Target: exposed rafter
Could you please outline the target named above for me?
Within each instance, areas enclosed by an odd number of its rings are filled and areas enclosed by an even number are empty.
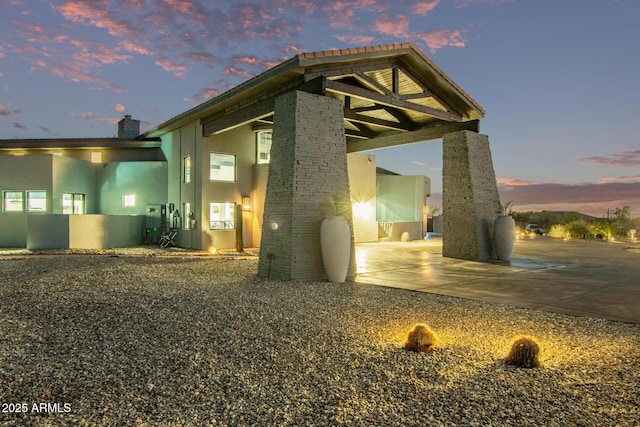
[[[449,133],[465,130],[479,132],[479,120],[467,121],[468,122],[438,124],[427,126],[411,132],[396,132],[365,140],[352,140],[347,143],[347,152],[356,152],[395,146],[438,139]]]
[[[365,88],[361,88],[351,85],[327,79],[326,86],[327,91],[371,101],[383,105],[394,107],[405,110],[412,110],[434,118],[449,121],[453,121],[457,122],[462,121],[462,117],[458,113],[448,112],[425,106],[402,99],[395,95],[384,95]]]

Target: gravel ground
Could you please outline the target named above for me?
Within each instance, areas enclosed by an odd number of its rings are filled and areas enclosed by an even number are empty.
[[[144,252],[133,253],[26,255],[19,253],[0,258],[0,388],[1,426],[107,425],[112,426],[292,425],[503,426],[640,426],[640,325],[581,318],[402,290],[357,284],[261,281],[256,277],[257,259],[249,258],[162,255]],[[522,334],[532,335],[540,346],[541,368],[521,369],[501,363],[515,337]],[[438,350],[430,354],[410,353],[401,347],[414,323],[427,323],[439,336]]]

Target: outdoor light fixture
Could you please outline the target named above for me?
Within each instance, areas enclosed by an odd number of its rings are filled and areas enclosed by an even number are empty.
[[[246,196],[243,196],[242,199],[242,207],[243,211],[248,212],[252,211],[251,210],[251,198]]]
[[[278,224],[274,222],[274,223],[271,224],[271,229],[275,231],[276,230],[277,230],[279,226],[278,225]]]
[[[355,216],[359,218],[366,219],[367,219],[371,217],[373,213],[373,209],[371,205],[365,202],[357,202],[352,205],[354,217]]]
[[[217,253],[217,248],[213,246],[211,246],[208,248],[208,252],[213,255],[216,255]]]

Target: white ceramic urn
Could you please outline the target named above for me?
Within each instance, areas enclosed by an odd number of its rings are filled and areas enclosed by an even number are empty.
[[[513,250],[515,242],[515,220],[510,216],[507,215],[503,216],[499,216],[494,223],[494,242],[496,253],[498,259],[506,261],[510,260]]]
[[[347,275],[351,253],[351,241],[350,228],[346,219],[342,216],[333,216],[323,220],[320,231],[321,235],[321,251],[325,272],[329,281],[335,283],[341,283],[345,281]]]

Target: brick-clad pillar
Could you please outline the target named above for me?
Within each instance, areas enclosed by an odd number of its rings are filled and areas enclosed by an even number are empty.
[[[349,195],[349,184],[347,167],[346,144],[343,120],[343,107],[340,101],[322,96],[296,91],[284,95],[277,99],[275,105],[273,135],[263,220],[258,274],[263,277],[282,280],[321,280],[326,278],[322,262],[320,246],[320,227],[322,219],[319,213],[320,204],[336,195]],[[348,278],[355,277],[355,251],[353,243],[353,226],[350,209],[347,218],[351,228],[351,260]]]
[[[469,131],[461,131],[445,135],[443,139],[443,256],[472,260],[486,260],[495,258],[493,243],[493,223],[497,215],[497,205],[500,200],[487,136]]]

